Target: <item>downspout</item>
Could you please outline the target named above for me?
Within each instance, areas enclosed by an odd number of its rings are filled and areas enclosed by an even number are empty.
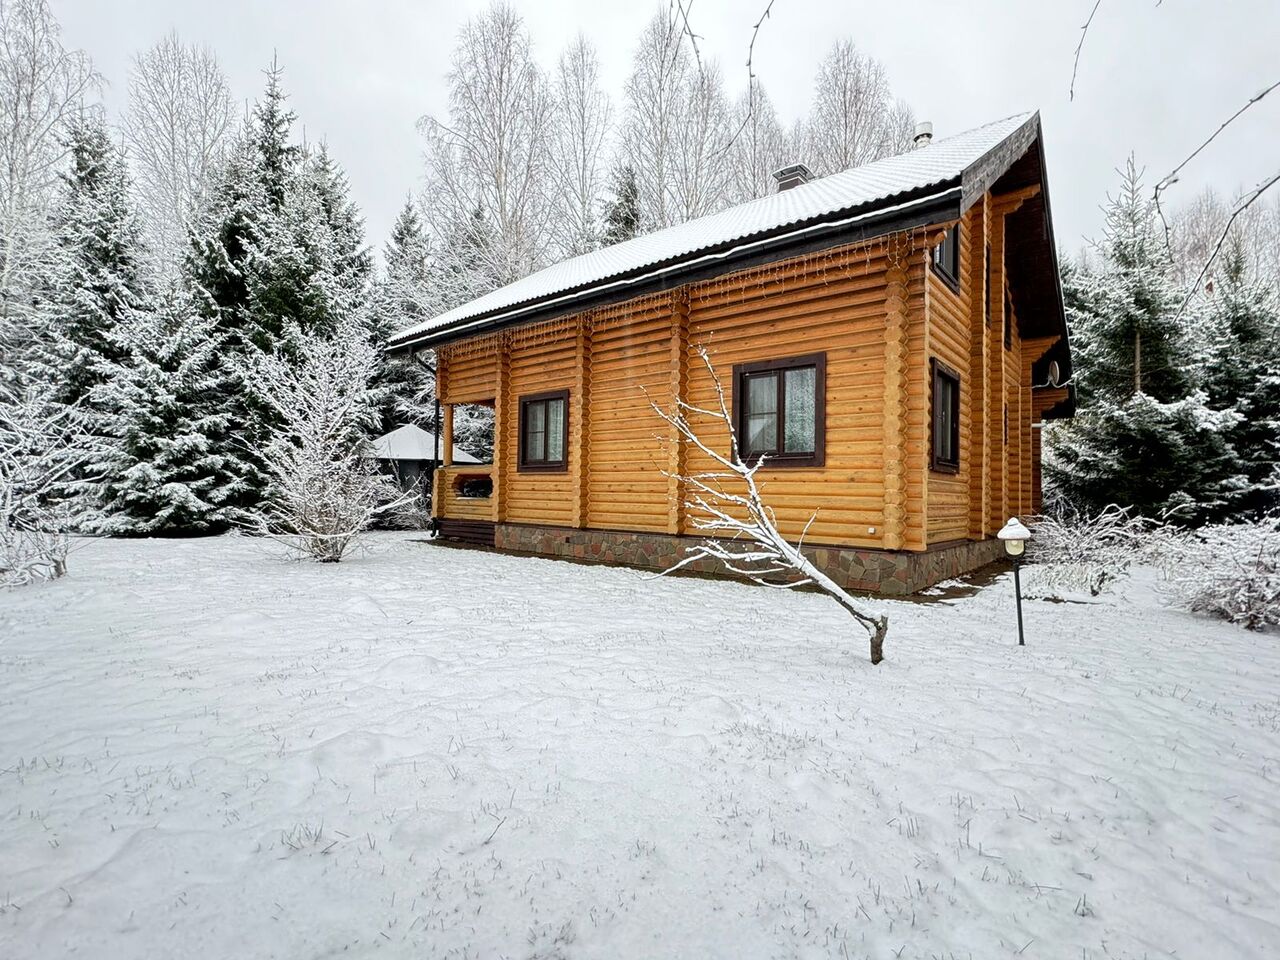
[[[435,484],[435,474],[442,462],[441,451],[441,408],[438,390],[438,383],[436,367],[422,359],[418,352],[414,351],[410,356],[433,377],[434,417],[433,444],[435,457],[433,462],[431,492],[433,503],[436,495]],[[429,530],[434,537],[438,532],[438,525],[433,508],[429,526]]]

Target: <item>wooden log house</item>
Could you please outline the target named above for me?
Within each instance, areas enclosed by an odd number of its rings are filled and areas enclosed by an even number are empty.
[[[759,475],[785,535],[798,536],[816,513],[804,544],[820,566],[848,588],[902,595],[978,567],[1000,555],[994,535],[1009,516],[1035,513],[1040,503],[1040,424],[1072,413],[1071,364],[1050,214],[1039,115],[1025,113],[934,143],[922,135],[911,152],[815,180],[801,166],[782,171],[778,193],[557,264],[399,334],[390,347],[398,352],[435,349],[445,451],[452,450],[452,410],[458,404],[493,405],[496,441],[491,465],[445,463],[438,472],[433,510],[441,535],[513,551],[662,568],[680,558],[693,530],[678,476],[710,467],[650,409],[680,396],[703,405],[713,402],[713,384],[694,351],[705,344],[732,400],[743,452],[768,458]],[[727,449],[728,437],[705,437]]]

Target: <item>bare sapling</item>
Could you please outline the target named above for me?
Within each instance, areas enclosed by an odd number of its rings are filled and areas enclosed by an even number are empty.
[[[707,472],[674,474],[663,470],[663,474],[680,480],[693,528],[706,536],[705,540],[686,549],[684,558],[663,572],[664,576],[702,560],[711,560],[725,569],[764,586],[787,589],[814,585],[829,595],[868,631],[871,661],[874,665],[883,661],[883,646],[888,627],[888,615],[851,596],[803,555],[803,541],[818,514],[811,516],[796,544],[789,542],[779,530],[774,511],[765,501],[756,474],[767,461],[764,456],[750,463],[743,460],[723,386],[705,347],[699,346],[696,353],[709,374],[715,390],[716,408],[706,409],[677,396],[670,411],[651,401],[652,408],[678,435],[676,442],[690,444],[715,464]],[[702,437],[709,431],[693,423],[694,419],[709,421],[715,431],[724,428],[728,438],[728,453],[722,453]]]
[[[64,496],[73,475],[85,459],[87,437],[83,417],[76,407],[50,403],[37,389],[0,389],[0,586],[16,586],[65,576],[70,542],[71,510]]]

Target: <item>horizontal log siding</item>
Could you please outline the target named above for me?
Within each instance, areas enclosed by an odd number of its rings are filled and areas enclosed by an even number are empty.
[[[732,404],[732,368],[739,363],[776,359],[821,351],[826,353],[825,466],[811,468],[764,467],[758,476],[785,535],[798,536],[816,512],[807,541],[881,547],[884,522],[884,457],[885,273],[894,258],[913,259],[907,250],[890,252],[885,244],[877,244],[833,265],[789,264],[743,278],[730,278],[696,287],[690,301],[689,349],[706,344]],[[715,407],[714,381],[699,360],[693,357],[688,366],[689,401],[698,406]],[[921,271],[907,263],[909,336],[923,336],[923,304]],[[691,448],[686,461],[691,474],[713,468],[710,458]],[[908,483],[908,522],[922,495],[921,485]],[[722,430],[707,437],[719,447],[728,447]]]
[[[436,508],[436,516],[450,519],[487,521],[491,519],[492,503],[491,498],[466,498],[458,496],[458,479],[462,477],[491,475],[490,465],[470,465],[440,468],[436,475],[440,493]]]
[[[594,321],[591,346],[589,441],[590,460],[587,465],[587,524],[591,527],[641,531],[666,532],[668,525],[667,479],[662,475],[667,453],[656,437],[667,429],[651,408],[649,399],[666,404],[669,400],[671,378],[670,353],[672,297],[663,295],[602,314]]]
[[[976,383],[971,371],[969,302],[970,261],[977,252],[972,240],[975,223],[973,217],[967,217],[960,230],[960,289],[958,293],[930,267],[929,272],[928,357],[937,359],[958,373],[961,385],[959,438],[960,442],[959,470],[955,473],[927,470],[927,539],[930,544],[964,539],[968,536],[969,526],[972,417],[969,406],[969,393]],[[926,410],[926,440],[931,443],[931,410]],[[927,395],[932,396],[932,381],[927,384]]]
[[[493,401],[496,394],[497,360],[496,337],[490,336],[440,348],[437,353],[437,360],[441,369],[447,371],[444,388],[440,398],[442,403],[461,404]]]
[[[521,397],[557,390],[572,390],[575,376],[575,327],[563,326],[553,329],[516,330],[507,334],[509,346],[509,382],[504,408],[497,418],[497,428],[502,430],[501,456],[505,487],[504,519],[511,522],[570,526],[573,516],[573,495],[572,468],[579,451],[569,449],[569,470],[557,472],[521,472],[518,467],[519,453],[519,402]],[[564,439],[567,448],[573,427],[570,423],[570,432]]]

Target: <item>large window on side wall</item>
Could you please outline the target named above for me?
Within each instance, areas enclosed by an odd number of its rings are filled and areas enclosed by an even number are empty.
[[[569,395],[566,389],[521,397],[519,401],[519,469],[523,471],[543,471],[550,472],[567,470],[568,403]]]
[[[960,379],[957,372],[935,358],[931,358],[931,442],[930,467],[935,471],[953,473],[958,471],[960,466]]]
[[[825,386],[826,354],[820,353],[782,359],[741,364],[734,367],[734,407],[735,425],[741,455],[748,463],[765,456],[773,466],[823,466],[825,453]]]

